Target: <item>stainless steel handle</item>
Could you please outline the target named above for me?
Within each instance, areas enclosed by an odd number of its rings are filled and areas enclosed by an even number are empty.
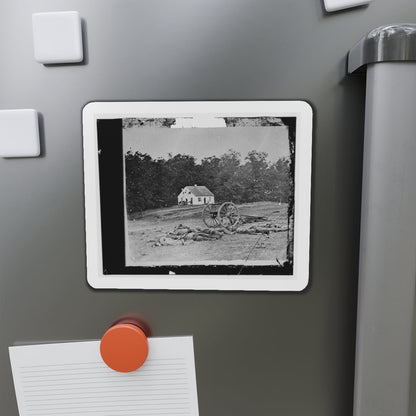
[[[384,26],[373,30],[351,49],[349,57],[349,72],[367,65],[366,105],[361,224],[360,264],[359,277],[356,354],[354,416],[408,416],[413,312],[415,301],[416,267],[416,159],[416,25],[405,24]]]
[[[371,63],[391,61],[416,61],[416,24],[405,23],[401,24],[387,25],[379,27],[371,31],[365,36],[350,50],[348,58],[348,72],[351,73],[359,69],[363,69],[364,66]]]

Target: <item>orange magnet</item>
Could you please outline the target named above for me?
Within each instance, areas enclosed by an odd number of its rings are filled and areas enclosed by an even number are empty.
[[[119,372],[131,372],[141,367],[147,358],[149,348],[145,328],[142,329],[140,323],[130,319],[120,319],[112,326],[105,333],[101,340],[100,347],[100,351],[103,361],[112,369]]]

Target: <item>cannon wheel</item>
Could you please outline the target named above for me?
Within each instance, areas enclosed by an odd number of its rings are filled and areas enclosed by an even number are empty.
[[[226,202],[221,204],[218,210],[218,216],[219,222],[223,227],[227,228],[231,228],[237,225],[239,221],[240,217],[239,211],[237,207],[234,203],[230,202]]]
[[[218,212],[214,209],[212,208],[215,207],[211,204],[207,204],[203,209],[202,214],[202,218],[205,225],[210,228],[219,227],[220,223],[218,216]]]

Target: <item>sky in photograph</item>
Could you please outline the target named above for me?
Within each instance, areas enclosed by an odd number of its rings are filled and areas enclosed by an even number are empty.
[[[219,156],[232,149],[240,153],[243,161],[251,149],[268,153],[267,162],[274,163],[280,158],[289,156],[288,132],[286,126],[258,127],[199,128],[173,128],[139,127],[134,126],[123,130],[123,147],[125,153],[129,151],[147,153],[153,158],[168,158],[168,154],[184,154],[194,156],[198,164],[204,157]]]

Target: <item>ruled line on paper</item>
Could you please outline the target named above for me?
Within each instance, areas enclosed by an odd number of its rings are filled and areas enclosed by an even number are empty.
[[[140,405],[140,408],[145,410],[159,408],[164,410],[166,406],[170,409],[185,408],[183,407],[189,403],[183,402],[181,403],[170,403],[153,405],[151,404],[139,404],[135,405],[131,404],[121,404],[123,403],[101,405],[89,405],[81,406],[77,405],[59,406],[60,407],[53,406],[49,406],[46,410],[44,407],[40,408],[29,408],[29,410],[38,411],[56,411],[65,410],[63,411],[71,410],[84,409],[82,410],[91,409],[100,409],[105,410],[111,408],[117,408],[117,410],[123,410],[123,408],[131,408],[132,410],[136,410],[137,406]]]
[[[112,382],[112,381],[120,379],[127,380],[134,379],[133,377],[125,376],[127,377],[110,375],[110,374],[95,375],[89,376],[86,372],[86,374],[73,377],[72,376],[67,378],[66,379],[64,375],[52,377],[48,377],[29,379],[24,379],[23,382],[29,384],[34,382],[39,383],[45,382],[46,383],[58,381],[81,380],[92,380],[90,381],[98,380],[102,380],[105,378]],[[154,375],[154,374],[140,374],[140,380],[145,381],[157,380],[164,377],[173,377],[177,378],[186,375],[186,371],[183,372],[169,373],[168,372]]]
[[[92,368],[96,368],[104,370],[108,370],[108,367],[101,362],[90,366],[86,366],[83,364],[84,367],[80,368],[79,366],[71,366],[70,368],[65,365],[50,365],[47,367],[64,367],[62,368],[49,369],[45,370],[42,366],[31,366],[26,368],[41,368],[38,370],[27,370],[23,366],[22,369],[27,373],[51,371],[59,371],[63,372],[70,371],[89,370]],[[164,368],[167,366],[178,366],[187,362],[184,360],[176,360],[179,361],[175,363],[173,362],[161,364],[156,364],[146,363],[147,365],[142,369],[148,371],[149,371],[148,367],[154,368],[155,367],[160,367]]]
[[[63,400],[52,399],[48,398],[50,399],[25,400],[26,404],[32,406],[43,405],[44,402],[59,404],[74,403],[71,399],[66,402]],[[108,400],[103,400],[103,398],[100,400],[94,400],[90,398],[79,398],[76,403],[83,403],[85,402],[93,404],[94,403],[113,403],[118,398],[115,396]],[[162,396],[158,399],[160,403],[164,403],[172,401],[180,401],[186,399],[186,395],[182,395],[177,397],[173,396],[168,397]],[[129,403],[133,402],[136,403],[138,402],[143,403],[152,402],[153,398],[151,399],[147,399],[142,396],[142,397],[134,399],[128,398],[124,398],[122,403]]]
[[[160,371],[165,370],[165,371],[185,370],[186,368],[184,365],[180,366],[176,365],[175,364],[176,368],[170,367],[163,367],[161,368],[154,366],[150,368],[142,368],[141,371],[142,374],[150,373],[154,374],[156,371]],[[46,374],[51,376],[56,375],[61,375],[59,374],[65,375],[74,374],[76,375],[81,374],[85,374],[85,370],[80,372],[71,370],[50,370],[46,372],[43,370],[39,370],[35,373]],[[97,368],[94,368],[94,372],[88,371],[88,373],[93,374],[100,374],[109,373],[109,368],[105,367],[101,369]],[[33,377],[38,377],[41,376],[32,372],[25,371],[24,373],[26,378]],[[123,376],[122,374],[116,374],[114,375]]]
[[[99,342],[89,342],[11,347],[10,353],[20,416],[73,416],[77,415],[118,416],[166,416],[171,415],[198,416],[198,411],[192,337],[149,338],[149,357],[140,369],[131,373],[117,373],[107,367],[99,358]]]
[[[149,384],[147,383],[143,384],[135,383],[137,384],[129,383],[123,383],[124,386],[129,387],[136,387],[140,388],[144,385],[154,387],[158,386],[163,387],[170,386],[173,384],[171,383],[165,383]],[[66,384],[62,383],[58,386],[62,387],[66,386],[67,389],[74,385],[79,386],[75,383],[70,383]],[[112,383],[103,382],[106,383],[102,386],[106,387],[108,386],[111,387]],[[56,385],[52,384],[51,384],[40,386],[43,387],[53,387]],[[91,384],[89,383],[80,383],[80,385],[79,389],[83,388],[85,384]],[[177,383],[174,385],[186,385],[186,383]],[[97,384],[99,383],[94,383]]]
[[[153,409],[153,411],[148,411],[150,410],[146,409],[142,411],[133,410],[127,411],[123,411],[123,413],[119,413],[117,409],[117,416],[121,414],[125,414],[130,416],[133,415],[155,415],[164,414],[168,415],[173,414],[191,414],[185,409],[174,409],[178,412],[167,411],[169,412],[161,412],[161,410],[167,410],[165,409]],[[73,415],[96,414],[104,414],[105,416],[109,415],[107,410],[103,411],[101,410],[97,411],[89,410],[83,410],[81,411],[74,411],[62,413],[50,412],[52,413],[31,413],[31,416],[52,415],[58,415],[62,416],[67,415]],[[134,413],[127,413],[132,412]]]
[[[110,400],[108,401],[112,401],[117,398],[121,396],[119,395],[115,395],[111,396],[111,395],[103,393],[100,397],[99,393],[92,396],[80,396],[79,399],[82,400],[82,399],[91,400],[96,399],[101,401],[102,397]],[[167,394],[159,393],[155,393],[153,394],[146,394],[142,395],[136,394],[135,397],[160,396],[159,397],[163,398],[167,398],[170,396],[174,396],[172,397],[179,398],[185,397],[188,395],[185,393],[175,393]],[[31,399],[31,398],[26,396],[25,402],[37,402],[42,401],[45,399],[34,398],[36,399]],[[32,397],[39,397],[36,395]],[[59,394],[57,395],[63,395],[61,394],[63,393]],[[131,399],[126,399],[129,401]],[[54,395],[50,395],[48,396],[52,396]],[[129,397],[129,395],[126,396]]]
[[[81,408],[83,409],[65,410],[61,412],[54,410],[47,412],[42,411],[40,412],[29,412],[30,416],[45,415],[57,415],[78,414],[82,415],[88,413],[104,413],[106,414],[110,411],[115,412],[119,415],[122,414],[122,415],[126,414],[131,415],[130,411],[136,414],[149,414],[151,411],[153,414],[157,414],[161,412],[169,414],[171,413],[180,411],[182,413],[189,414],[190,412],[188,408],[176,408],[172,409],[164,408],[158,408],[148,409],[148,408],[137,410],[139,409],[122,409],[118,408],[108,409],[89,409]]]
[[[68,380],[61,379],[53,381],[55,380],[47,381],[41,381],[23,382],[24,385],[31,386],[34,382],[38,386],[42,387],[43,386],[58,386],[62,384],[69,386],[69,385],[90,384],[92,383],[100,385],[107,384],[113,384],[114,380],[104,381],[100,378],[96,378],[90,379],[86,378],[78,379],[72,378]],[[172,377],[170,378],[161,378],[143,379],[137,380],[138,383],[143,384],[147,384],[151,385],[150,383],[154,382],[163,381],[168,381],[170,380],[175,381],[187,379],[184,377]],[[127,381],[125,384],[129,383]]]
[[[135,389],[127,389],[123,388],[122,390],[117,390],[113,387],[112,389],[106,390],[101,389],[97,391],[96,389],[89,389],[89,391],[83,391],[78,392],[79,395],[86,394],[92,394],[96,395],[98,393],[105,394],[118,392],[117,396],[124,394],[122,393],[129,395],[130,393],[141,394]],[[62,391],[59,393],[52,393],[48,392],[49,395],[70,395],[74,393],[67,393],[67,389],[56,389],[53,391]],[[187,391],[187,387],[169,387],[163,391]],[[27,397],[38,397],[39,395],[35,390],[25,395]],[[147,396],[148,392],[155,391],[157,392],[159,390],[149,389],[141,389]],[[165,393],[168,394],[170,393]]]

